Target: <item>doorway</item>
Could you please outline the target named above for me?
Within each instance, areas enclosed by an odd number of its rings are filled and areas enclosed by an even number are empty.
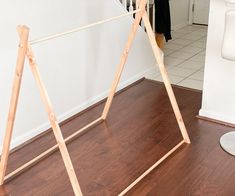
[[[189,14],[191,18],[190,19],[191,23],[194,24],[208,25],[209,15],[210,0],[190,0],[191,2],[190,10],[190,14]]]

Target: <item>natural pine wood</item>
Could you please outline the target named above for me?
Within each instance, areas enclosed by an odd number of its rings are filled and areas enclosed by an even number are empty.
[[[107,99],[104,109],[102,113],[102,117],[104,120],[106,119],[112,103],[114,95],[116,91],[118,85],[124,68],[133,42],[136,35],[137,30],[138,30],[140,22],[142,18],[144,11],[145,13],[146,0],[141,0],[136,4],[138,5],[137,9],[138,7],[141,11],[137,13],[133,24],[132,25],[127,41],[121,57],[119,65],[118,65],[114,80],[113,81],[110,92]]]
[[[155,36],[150,23],[149,20],[146,10],[143,16],[143,19],[146,29],[154,55],[156,59],[157,63],[157,68],[159,68],[159,70],[163,79],[165,87],[167,91],[171,104],[181,132],[182,136],[184,139],[186,143],[190,143],[190,139],[188,135],[187,130],[184,123],[181,113],[172,88],[170,80],[168,76],[166,68],[164,64],[164,55],[157,45],[156,41],[155,40]]]
[[[57,150],[58,150],[58,144],[55,145],[43,152],[39,155],[28,162],[19,167],[15,170],[10,173],[4,177],[4,180],[8,180],[15,177],[15,176],[19,175],[31,167],[32,167],[40,161],[45,158],[49,156]],[[66,144],[72,141],[78,137],[81,134],[86,131],[91,127],[96,125],[98,123],[102,121],[102,119],[101,117],[93,121],[87,125],[76,131],[76,132],[64,139],[64,141]]]
[[[58,33],[51,35],[40,38],[33,40],[30,41],[30,45],[34,45],[39,43],[48,41],[54,39],[62,37],[67,35],[70,34],[84,30],[90,28],[109,22],[122,18],[128,16],[133,16],[133,14],[135,14],[141,11],[141,9],[138,9],[127,13],[116,16],[106,19],[93,23],[80,27],[72,29],[59,33]]]
[[[106,122],[102,122],[68,145],[68,149],[74,163],[75,170],[79,171],[78,177],[85,196],[115,196],[129,184],[139,176],[164,155],[168,151],[180,142],[182,138],[163,84],[146,80],[139,83],[116,96]],[[132,189],[128,194],[135,196],[155,195],[162,196],[203,195],[234,196],[235,188],[231,182],[235,181],[235,159],[221,149],[218,142],[221,135],[226,132],[234,129],[232,128],[201,120],[196,118],[201,105],[201,93],[178,87],[173,87],[174,91],[191,138],[191,145],[184,145]],[[0,195],[20,195],[29,196],[34,195],[38,196],[51,195],[61,196],[73,194],[67,175],[64,171],[64,167],[59,151],[42,161],[26,172],[6,184],[0,188]],[[52,131],[47,133],[10,155],[8,173],[52,146],[56,143]],[[63,136],[67,137],[99,116],[105,103],[102,103],[61,125]]]
[[[26,56],[28,39],[29,35],[29,29],[25,26],[18,26],[17,29],[19,35],[20,41],[19,45],[18,54],[14,79],[11,97],[10,103],[10,107],[8,115],[7,125],[3,143],[3,148],[1,157],[0,168],[0,185],[2,185],[3,184],[8,160],[10,144],[13,131],[16,114],[19,97],[20,90],[21,88],[21,82],[24,68],[24,64]]]
[[[178,144],[162,157],[153,165],[140,176],[125,189],[117,196],[122,196],[126,195],[129,191],[139,183],[157,167],[165,160],[176,151],[179,147],[185,143],[185,141],[183,140]]]
[[[55,114],[50,100],[36,64],[36,60],[31,47],[32,42],[28,42],[29,29],[24,35],[24,28],[19,29],[20,38],[25,42],[19,46],[23,49],[19,51],[19,55],[17,63],[17,70],[19,66],[21,71],[15,76],[20,78],[20,80],[14,80],[13,94],[10,106],[10,110],[5,138],[4,139],[4,143],[0,166],[0,185],[2,185],[5,179],[10,178],[39,161],[48,154],[53,153],[58,146],[75,195],[79,196],[83,195],[75,172],[73,166],[68,150]],[[40,94],[50,122],[57,144],[24,164],[9,174],[5,177],[6,170],[9,154],[9,148],[12,134],[20,87],[21,76],[23,73],[23,69],[26,53],[34,77],[38,86]],[[152,48],[162,76],[170,101],[182,135],[185,143],[191,143],[185,126],[174,94],[166,70],[163,60],[163,55],[161,51],[158,47],[154,39],[154,34],[145,9],[147,2],[146,0],[137,0],[137,7],[141,10],[136,12],[136,16],[127,40],[125,48],[112,85],[111,90],[103,110],[101,118],[99,118],[85,127],[89,128],[89,127],[102,119],[102,120],[106,120],[115,94],[115,92],[127,60],[129,51],[131,47],[137,31],[141,18],[144,21]],[[52,39],[66,35],[81,30],[81,28],[77,28],[63,33],[57,34],[37,40],[35,43]],[[177,145],[167,153],[158,161],[153,164],[150,168],[154,168],[181,145]],[[144,178],[152,169],[148,169],[149,172],[145,172],[122,192],[126,192],[137,183],[140,178]],[[67,138],[71,138],[75,135],[86,130],[85,128],[81,128],[81,129]],[[98,21],[97,23],[90,26],[98,25]],[[89,25],[85,27],[89,28]]]
[[[145,10],[143,14],[142,12],[142,17],[149,39],[156,61],[165,85],[171,104],[181,132],[183,139],[184,137],[183,143],[182,141],[172,149],[168,152],[159,160],[155,163],[147,170],[133,182],[122,191],[119,195],[120,196],[126,195],[125,194],[129,191],[138,183],[143,179],[154,169],[169,156],[181,146],[184,142],[189,144],[190,143],[190,139],[187,132],[183,119],[176,100],[170,81],[164,64],[164,56],[162,52],[155,41],[154,37],[154,33],[150,23],[149,18],[146,11]],[[109,101],[109,97],[108,99],[107,103]],[[124,54],[124,58],[125,60],[125,56]]]
[[[29,44],[28,48],[27,55],[32,73],[36,81],[45,109],[53,131],[54,135],[56,139],[57,143],[59,149],[68,175],[73,188],[73,190],[76,196],[81,196],[83,195],[75,172],[74,169],[72,162],[65,143],[61,130],[51,103],[50,99],[43,82],[35,60],[35,57]]]

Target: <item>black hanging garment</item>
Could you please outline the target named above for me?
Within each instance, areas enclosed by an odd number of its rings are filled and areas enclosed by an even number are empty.
[[[172,39],[171,34],[171,24],[170,11],[169,0],[155,0],[155,30],[157,33],[164,34],[166,41]]]

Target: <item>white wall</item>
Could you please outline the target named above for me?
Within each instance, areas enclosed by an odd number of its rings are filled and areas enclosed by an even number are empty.
[[[185,26],[189,24],[189,0],[170,0],[171,17],[172,27],[173,30],[176,30]]]
[[[208,36],[206,56],[205,73],[203,93],[202,107],[200,111],[200,115],[203,116],[231,123],[235,123],[235,86],[234,88],[235,80],[235,62],[230,61],[226,60],[221,57],[221,50],[223,39],[224,28],[225,20],[225,11],[229,9],[225,4],[225,0],[211,0],[209,23]]]
[[[131,16],[117,21],[106,24],[78,33],[73,34],[63,38],[57,39],[40,44],[33,47],[35,52],[41,73],[47,88],[57,115],[60,121],[65,119],[103,98],[106,96],[112,80],[124,46],[130,27],[132,20]],[[26,0],[17,1],[9,0],[1,0],[0,13],[0,24],[1,28],[0,45],[0,128],[1,147],[6,124],[8,110],[17,51],[18,39],[15,27],[19,24],[27,24],[31,29],[30,38],[36,38],[46,35],[63,31],[75,27],[83,25],[123,13],[124,11],[117,0],[72,0],[68,1],[64,0],[42,0],[38,1]],[[16,120],[13,139],[13,146],[16,146],[50,127],[36,86],[27,62],[26,64],[23,79],[19,105]],[[155,68],[152,66],[155,64],[146,35],[140,28],[138,34],[122,77],[121,84],[121,88],[135,81],[144,76],[145,72]]]

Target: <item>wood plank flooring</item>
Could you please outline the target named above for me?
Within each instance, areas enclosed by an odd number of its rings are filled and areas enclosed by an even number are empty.
[[[115,97],[107,122],[102,123],[94,127],[67,146],[72,159],[84,196],[115,196],[173,147],[182,140],[172,109],[163,84],[148,80],[143,80]],[[184,119],[192,141],[191,145],[184,145],[127,194],[133,196],[195,196],[235,196],[235,158],[224,152],[220,147],[218,142],[221,134],[234,129],[195,118],[200,108],[201,98],[201,92],[173,87]],[[27,171],[9,182],[0,188],[0,195],[23,196],[73,196],[73,192],[59,152],[56,152]],[[9,172],[54,144],[56,143],[51,131],[31,143],[11,154],[8,168]],[[62,125],[63,135],[67,136],[99,116],[103,107],[103,102],[90,110],[76,117]]]

